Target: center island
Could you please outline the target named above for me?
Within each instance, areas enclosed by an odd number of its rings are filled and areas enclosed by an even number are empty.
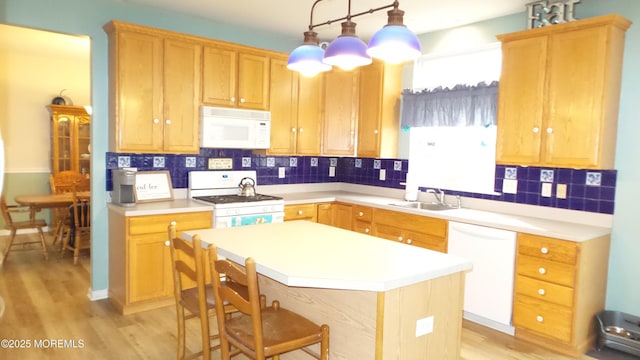
[[[470,260],[308,221],[290,221],[282,223],[190,231],[183,233],[187,239],[198,233],[205,245],[214,244],[218,249],[218,254],[242,265],[247,257],[255,258],[262,293],[266,295],[268,302],[277,299],[283,306],[299,313],[320,324],[324,323],[330,325],[330,356],[331,360],[448,359],[459,359],[460,353],[465,272],[472,269]],[[284,355],[281,359],[309,359],[305,353],[296,352]]]

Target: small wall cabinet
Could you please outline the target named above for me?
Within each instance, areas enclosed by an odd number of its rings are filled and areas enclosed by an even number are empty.
[[[596,169],[614,169],[618,111],[625,32],[631,23],[617,14],[597,17],[497,36],[502,43],[502,69],[499,91],[496,162],[500,164],[562,167]]]
[[[240,47],[210,44],[204,47],[202,79],[202,102],[208,105],[266,110],[269,104],[269,59],[267,55],[247,51]]]
[[[78,106],[48,105],[47,107],[51,115],[51,168],[53,174],[63,171],[70,170],[77,171],[89,176],[90,172],[90,128],[91,118],[84,107]]]

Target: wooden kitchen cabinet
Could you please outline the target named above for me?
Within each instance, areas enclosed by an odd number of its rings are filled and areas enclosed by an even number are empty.
[[[286,205],[284,209],[285,214],[284,219],[285,221],[298,220],[306,220],[310,221],[317,222],[317,205],[313,203],[308,204]]]
[[[317,205],[317,222],[323,224],[348,230],[352,230],[352,205],[338,202],[332,202],[330,203],[322,203]]]
[[[379,237],[429,249],[446,253],[447,251],[447,221],[440,219],[394,211],[383,209],[373,208],[373,217],[372,234]]]
[[[103,27],[109,36],[110,133],[109,150],[116,152],[178,153],[199,153],[199,119],[201,64],[202,44],[193,39],[177,33],[116,21],[112,21]]]
[[[360,68],[358,120],[357,145],[357,156],[373,158],[396,158],[398,148],[399,122],[402,69],[401,65],[389,65],[379,62]]]
[[[580,242],[575,242],[528,234],[520,233],[518,239],[514,296],[513,324],[516,329],[516,336],[553,350],[572,356],[582,355],[594,345],[597,334],[593,322],[595,315],[604,309],[608,266],[610,237],[606,236]]]
[[[84,107],[78,106],[48,105],[47,107],[51,115],[51,168],[52,174],[69,170],[80,172],[88,177],[90,173],[90,128],[91,118]]]
[[[497,36],[502,43],[502,70],[499,88],[496,161],[500,164],[562,167],[596,169],[614,169],[617,124],[625,30],[631,25],[628,20],[618,15],[607,15]]]
[[[240,46],[234,46],[230,44],[216,44],[204,45],[203,55],[202,78],[202,103],[215,106],[233,107],[262,110],[268,110],[269,102],[269,76],[270,72],[269,61],[269,56]]]
[[[352,228],[354,231],[366,234],[371,234],[372,230],[373,208],[367,206],[357,205],[352,205],[352,215],[353,217]]]
[[[271,58],[270,93],[271,131],[270,147],[266,153],[274,155],[319,155],[321,148],[321,136],[320,138],[322,119],[322,76],[316,76],[312,78],[303,77],[287,68],[287,57]]]
[[[167,229],[171,221],[176,221],[178,232],[189,230],[212,228],[212,215],[211,211],[139,216],[126,216],[119,211],[109,210],[109,228],[110,232],[109,251],[109,298],[111,302],[123,315],[174,304],[171,259]]]
[[[355,153],[355,147],[356,127],[358,115],[359,70],[343,71],[335,68],[331,71],[324,73],[324,108],[322,141],[322,154],[327,155],[342,155],[353,156]]]

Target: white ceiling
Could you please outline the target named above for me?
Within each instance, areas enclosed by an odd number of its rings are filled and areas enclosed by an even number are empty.
[[[237,24],[282,34],[288,37],[299,36],[302,42],[302,33],[307,30],[310,23],[311,8],[315,0],[140,0],[111,0],[117,2],[134,4],[165,9],[232,24]],[[415,33],[420,34],[431,31],[459,26],[488,19],[525,11],[525,5],[533,0],[401,0],[399,8],[405,11],[404,24]],[[392,4],[394,0],[321,0],[314,9],[313,24],[341,18],[347,15],[349,1],[351,1],[351,15]],[[366,14],[352,19],[358,24],[356,30],[359,37],[366,41],[373,33],[387,23],[386,9],[370,14]],[[315,29],[322,41],[331,40],[340,34],[339,21],[333,24],[322,26]]]

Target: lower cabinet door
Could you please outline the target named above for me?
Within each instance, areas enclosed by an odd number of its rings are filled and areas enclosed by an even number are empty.
[[[169,244],[165,234],[151,234],[141,236],[131,237],[129,244],[129,281],[128,285],[129,303],[133,303],[148,300],[171,297],[173,289],[172,282],[170,252]]]

